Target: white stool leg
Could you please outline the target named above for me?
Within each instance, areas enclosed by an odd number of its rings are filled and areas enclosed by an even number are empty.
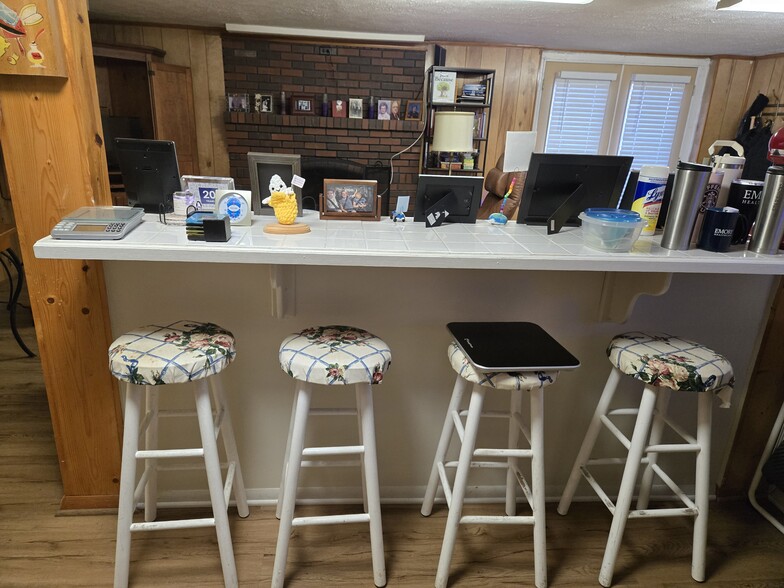
[[[473,388],[466,421],[463,441],[460,451],[458,465],[452,491],[452,497],[445,530],[435,584],[436,588],[443,588],[447,586],[451,560],[462,513],[463,502],[464,498],[480,420],[485,392],[482,386],[476,384]]]
[[[228,461],[235,463],[234,477],[232,487],[238,514],[242,518],[249,516],[246,491],[234,434],[233,425],[229,408],[219,375],[215,375],[208,379],[219,410],[223,409],[223,420],[221,426],[221,436]]]
[[[126,384],[126,390],[122,458],[118,511],[114,584],[114,588],[125,588],[128,584],[130,560],[131,534],[130,528],[133,518],[134,506],[134,493],[136,481],[136,454],[138,447],[139,428],[143,389],[141,386]]]
[[[278,501],[282,500],[280,522],[271,584],[272,588],[282,588],[285,578],[285,572],[289,542],[295,505],[298,482],[305,439],[305,434],[311,398],[311,384],[297,380],[296,385],[294,414],[290,439],[289,452],[285,459],[287,466],[284,487],[285,491]]]
[[[655,445],[661,442],[669,400],[671,395],[670,389],[663,387],[659,389],[655,413],[649,440],[649,445]],[[648,508],[654,476],[653,466],[657,464],[658,452],[651,452],[647,454],[648,462],[643,473],[636,508],[640,511]]]
[[[535,584],[537,588],[545,588],[547,584],[546,535],[545,510],[545,479],[544,456],[544,388],[540,387],[530,391],[531,419],[532,483],[534,531]]]
[[[145,449],[150,450],[158,449],[158,410],[159,392],[156,386],[144,386],[146,399],[146,411],[150,416],[150,420],[147,428],[145,432]],[[144,509],[146,522],[150,522],[155,520],[157,516],[157,497],[158,463],[158,459],[145,459],[145,472],[149,472],[145,489]]]
[[[281,477],[279,492],[276,507],[276,518],[280,520],[282,507],[283,498],[285,491],[285,482],[287,474],[287,468],[291,445],[292,433],[294,426],[294,421],[296,413],[296,408],[298,400],[296,393],[294,398],[291,413],[286,446],[283,463]]]
[[[375,433],[372,388],[370,384],[357,384],[356,388],[359,399],[358,410],[360,415],[362,434],[362,442],[364,446],[363,462],[364,476],[367,487],[366,491],[370,530],[372,559],[374,572],[374,582],[377,587],[382,587],[386,585],[386,575],[382,528]]]
[[[453,414],[458,411],[464,394],[468,390],[470,383],[458,375],[455,383],[439,441],[432,467],[421,511],[422,516],[429,516],[431,513],[439,483],[439,472],[438,468],[439,464],[444,462],[454,430]]]
[[[647,384],[644,389],[640,406],[634,429],[617,499],[612,523],[600,572],[599,581],[602,586],[609,587],[611,583],[615,564],[622,540],[638,473],[650,428],[657,397],[657,389]]]
[[[510,414],[508,434],[508,449],[515,449],[518,447],[520,428],[514,415],[521,415],[522,401],[522,390],[513,390],[510,394]],[[506,492],[506,507],[505,511],[507,516],[514,516],[516,513],[516,490],[518,483],[515,473],[516,469],[519,468],[519,458],[509,456],[508,461]]]
[[[567,514],[575,492],[582,476],[581,469],[589,459],[602,425],[601,417],[606,414],[614,395],[622,374],[617,368],[613,368],[609,376],[576,459],[558,506],[557,512],[562,515]]]
[[[362,404],[362,396],[364,392],[363,388],[358,385],[355,388],[355,398],[357,410],[358,437],[359,445],[364,445],[363,436],[363,429],[362,414],[360,407]],[[365,463],[364,459],[360,459],[360,470],[364,512],[368,513],[368,500],[366,474],[365,467]]]
[[[225,587],[236,587],[238,583],[226,505],[224,497],[224,490],[219,457],[216,441],[209,387],[205,379],[196,381],[194,395],[204,456],[204,460],[217,536]]]
[[[706,554],[709,499],[709,482],[712,414],[712,406],[713,398],[711,392],[701,392],[698,398],[698,417],[697,442],[700,447],[696,462],[695,501],[698,511],[694,524],[692,564],[692,578],[701,583],[705,580]]]

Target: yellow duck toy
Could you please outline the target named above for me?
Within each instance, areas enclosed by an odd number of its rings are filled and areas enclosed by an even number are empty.
[[[287,186],[279,175],[275,174],[270,180],[269,188],[270,192],[270,196],[264,199],[261,203],[271,206],[278,221],[278,226],[272,225],[267,225],[264,230],[267,232],[281,232],[290,233],[309,232],[310,230],[308,226],[301,223],[295,223],[298,212],[298,206],[295,192]]]

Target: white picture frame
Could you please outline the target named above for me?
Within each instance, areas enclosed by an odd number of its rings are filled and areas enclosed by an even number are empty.
[[[200,202],[202,211],[213,211],[215,207],[215,201],[217,190],[234,190],[234,179],[230,177],[198,176],[188,175],[183,175],[181,179],[182,190],[191,192]]]

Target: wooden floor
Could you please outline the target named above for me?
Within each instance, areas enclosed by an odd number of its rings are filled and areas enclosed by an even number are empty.
[[[44,387],[38,359],[26,359],[11,337],[4,308],[0,306],[0,586],[110,586],[113,575],[115,519],[114,514],[58,515],[61,488]],[[708,556],[708,580],[704,585],[723,588],[784,587],[784,538],[744,501],[712,504]],[[368,531],[361,526],[299,528],[291,539],[287,587],[372,586]],[[213,529],[135,534],[132,546],[131,586],[218,586],[223,583]],[[630,521],[615,574],[615,585],[670,588],[697,586],[690,578],[691,523],[680,518]],[[450,587],[533,586],[532,536],[530,528],[467,526],[460,531],[452,567]],[[548,565],[550,586],[598,586],[597,575],[611,518],[601,504],[575,504],[567,517],[557,515],[554,504],[548,504]],[[441,505],[426,519],[413,506],[383,506],[383,520],[388,586],[427,587],[433,584],[446,512]],[[272,508],[253,507],[249,519],[240,520],[233,508],[230,512],[238,572],[241,586],[269,586],[278,525]],[[19,310],[25,340],[33,347],[34,337],[27,309]],[[331,509],[310,507],[304,510],[325,512]],[[1,284],[0,300],[8,299]]]

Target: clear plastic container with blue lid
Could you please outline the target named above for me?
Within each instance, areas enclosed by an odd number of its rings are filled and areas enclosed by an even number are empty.
[[[589,208],[578,215],[582,222],[584,241],[585,245],[602,251],[621,252],[629,251],[639,236],[646,222],[638,213],[628,210],[608,208]]]

